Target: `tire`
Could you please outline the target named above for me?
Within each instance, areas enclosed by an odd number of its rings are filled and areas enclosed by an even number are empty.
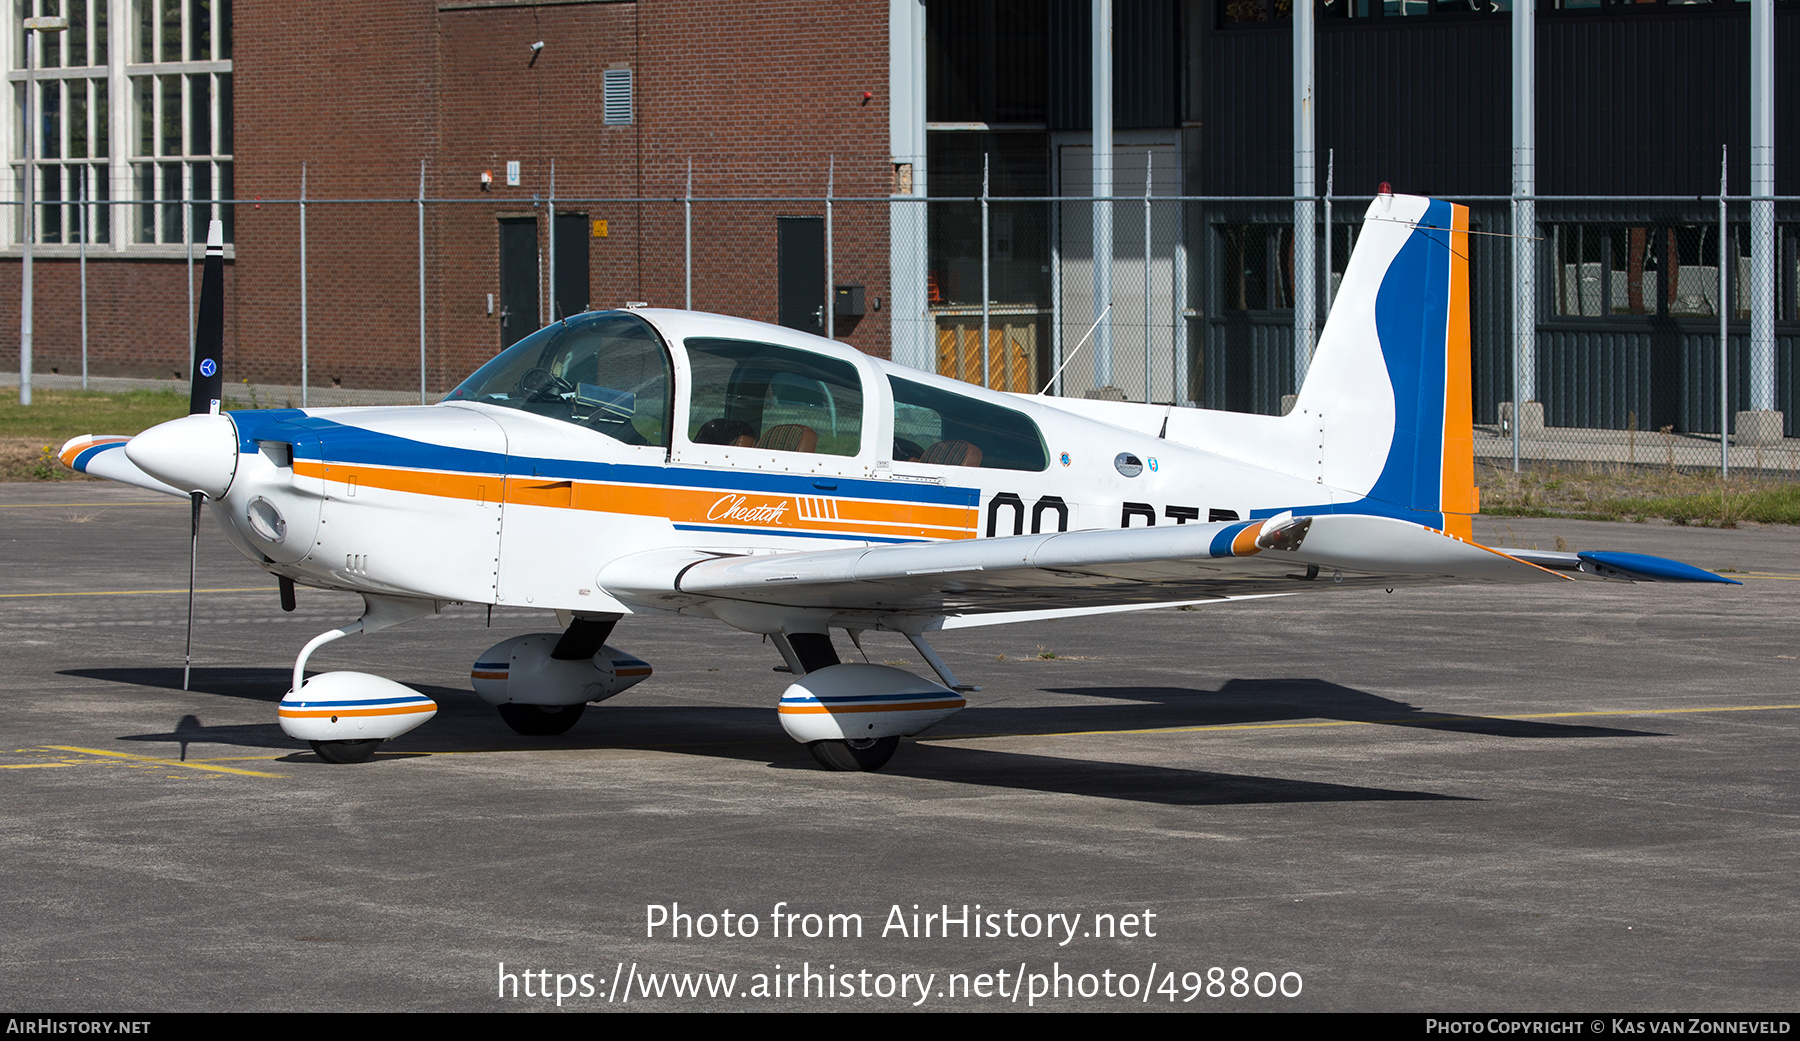
[[[813,741],[807,746],[817,762],[827,770],[845,772],[866,772],[879,770],[890,760],[897,748],[899,736],[857,741]]]
[[[586,706],[581,704],[566,706],[544,706],[514,703],[497,706],[501,717],[515,732],[527,736],[555,736],[568,732],[581,717]]]
[[[319,758],[327,762],[337,764],[351,764],[364,762],[370,759],[382,741],[377,740],[353,740],[311,741],[311,746]]]

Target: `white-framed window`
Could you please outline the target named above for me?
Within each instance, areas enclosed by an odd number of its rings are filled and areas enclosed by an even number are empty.
[[[5,64],[12,94],[4,131],[12,169],[5,197],[15,203],[23,196],[26,75],[24,19],[37,14],[67,17],[68,31],[34,34],[32,114],[38,242],[46,246],[77,243],[85,215],[88,246],[116,251],[162,253],[180,249],[190,236],[203,242],[207,220],[222,218],[227,244],[234,240],[231,208],[210,201],[233,197],[231,0],[13,0],[4,7],[13,22],[4,36]],[[21,235],[16,205],[12,209],[10,243],[17,246]]]

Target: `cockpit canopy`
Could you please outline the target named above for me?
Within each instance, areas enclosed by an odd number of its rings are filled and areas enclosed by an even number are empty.
[[[473,401],[523,410],[592,429],[631,445],[669,445],[673,385],[668,358],[659,337],[643,319],[627,312],[600,312],[575,316],[525,337],[481,367],[444,399]]]
[[[691,445],[715,445],[787,453],[855,457],[862,454],[867,396],[881,392],[865,385],[862,367],[828,353],[734,336],[690,336],[681,342],[692,383],[686,417],[674,417],[673,370],[661,336],[641,315],[616,311],[581,314],[527,336],[480,368],[445,398],[513,408],[584,427],[628,444],[668,447],[678,425]],[[889,376],[884,389],[892,396],[892,441],[871,451],[901,463],[1032,471],[1046,470],[1049,457],[1037,425],[1022,411],[921,380]]]

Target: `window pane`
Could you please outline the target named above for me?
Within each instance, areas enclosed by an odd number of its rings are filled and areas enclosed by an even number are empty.
[[[218,78],[219,88],[219,131],[220,141],[217,154],[226,155],[233,154],[233,89],[231,73],[221,73]]]
[[[36,34],[39,38],[39,48],[38,52],[40,68],[57,68],[63,65],[62,57],[63,33],[49,33],[41,32]],[[43,15],[50,16],[61,14],[59,0],[40,0],[40,11]]]
[[[106,80],[94,81],[93,155],[97,158],[107,158],[110,154],[109,94]]]
[[[111,207],[106,205],[92,205],[88,207],[89,233],[89,241],[96,243],[106,243],[111,241]],[[107,168],[103,166],[88,168],[88,188],[91,198],[102,203],[110,199],[110,188]]]
[[[220,186],[219,197],[223,199],[235,198],[235,192],[233,176],[233,164],[229,162],[218,163],[220,175]],[[224,204],[219,207],[223,228],[223,240],[227,243],[234,243],[235,213],[235,205]]]
[[[39,121],[41,132],[39,137],[40,155],[46,159],[56,159],[62,156],[61,138],[62,112],[61,104],[62,84],[57,81],[39,83]]]
[[[210,222],[213,216],[211,203],[212,195],[212,171],[210,162],[190,163],[191,197],[193,201],[189,215],[189,225],[196,243],[203,243],[208,235]]]
[[[894,460],[1040,472],[1048,468],[1048,454],[1035,423],[1018,411],[917,382],[889,376],[895,400],[895,437],[893,446]]]
[[[39,209],[40,225],[38,229],[37,241],[44,243],[62,243],[63,207],[54,204],[62,199],[62,167],[58,165],[48,165],[40,168],[40,199],[43,204]]]
[[[138,124],[137,147],[136,156],[151,156],[155,154],[155,114],[154,77],[135,77],[133,81],[135,101],[137,108]]]
[[[159,61],[174,62],[183,60],[181,30],[181,0],[162,0]]]
[[[156,35],[154,0],[133,0],[138,41],[137,63],[147,64],[154,61],[154,46]]]
[[[1650,227],[1613,228],[1610,235],[1610,270],[1607,288],[1610,313],[1640,315],[1657,313],[1657,276],[1660,266],[1652,241]]]
[[[160,88],[159,136],[157,156],[184,155],[182,136],[182,76],[164,76],[156,78]]]
[[[188,60],[203,61],[212,59],[211,0],[189,0],[188,7],[189,37]]]
[[[699,444],[736,444],[776,451],[851,456],[859,453],[863,400],[860,379],[854,365],[842,360],[770,344],[714,338],[690,338],[686,342],[694,384],[688,424],[688,439]]]
[[[161,207],[161,228],[160,241],[166,243],[180,243],[184,241],[184,228],[181,202],[182,194],[182,165],[177,163],[161,164],[162,179],[162,199],[166,201]]]
[[[88,80],[72,80],[68,84],[69,157],[74,158],[86,158],[90,155],[88,121]]]
[[[102,0],[97,0],[94,12],[94,23],[92,65],[108,65],[108,5]]]
[[[212,139],[211,74],[191,74],[188,78],[189,137],[187,155],[212,155]]]
[[[87,10],[88,0],[67,0],[66,11],[70,27],[65,31],[68,63],[72,68],[89,65],[88,57]]]
[[[233,57],[231,51],[232,41],[232,11],[231,0],[219,0],[219,29],[220,37],[217,60],[229,60]]]
[[[1223,26],[1246,25],[1286,19],[1291,16],[1291,0],[1224,0],[1220,5],[1220,21]],[[1348,0],[1339,0],[1340,4]]]
[[[141,203],[135,207],[138,241],[144,243],[152,243],[156,242],[155,227],[155,207],[152,202],[156,194],[156,170],[154,164],[144,163],[137,166],[138,196]]]
[[[32,12],[28,0],[13,0],[12,28],[14,39],[12,51],[14,69],[25,69],[25,41],[26,35],[23,25],[24,19],[31,16]]]

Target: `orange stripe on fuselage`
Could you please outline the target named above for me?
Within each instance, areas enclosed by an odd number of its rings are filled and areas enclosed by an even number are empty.
[[[671,522],[765,529],[774,534],[801,534],[814,531],[892,538],[961,539],[974,537],[977,511],[970,507],[834,498],[837,516],[831,519],[802,515],[796,495],[646,485],[620,484],[423,471],[386,467],[296,460],[295,473],[346,486],[353,476],[357,486],[484,502],[502,498],[511,504],[666,518]]]
[[[1447,531],[1466,540],[1472,538],[1471,516],[1480,509],[1474,484],[1468,254],[1469,208],[1452,204],[1448,313],[1446,335],[1444,425],[1441,482],[1441,507]]]

